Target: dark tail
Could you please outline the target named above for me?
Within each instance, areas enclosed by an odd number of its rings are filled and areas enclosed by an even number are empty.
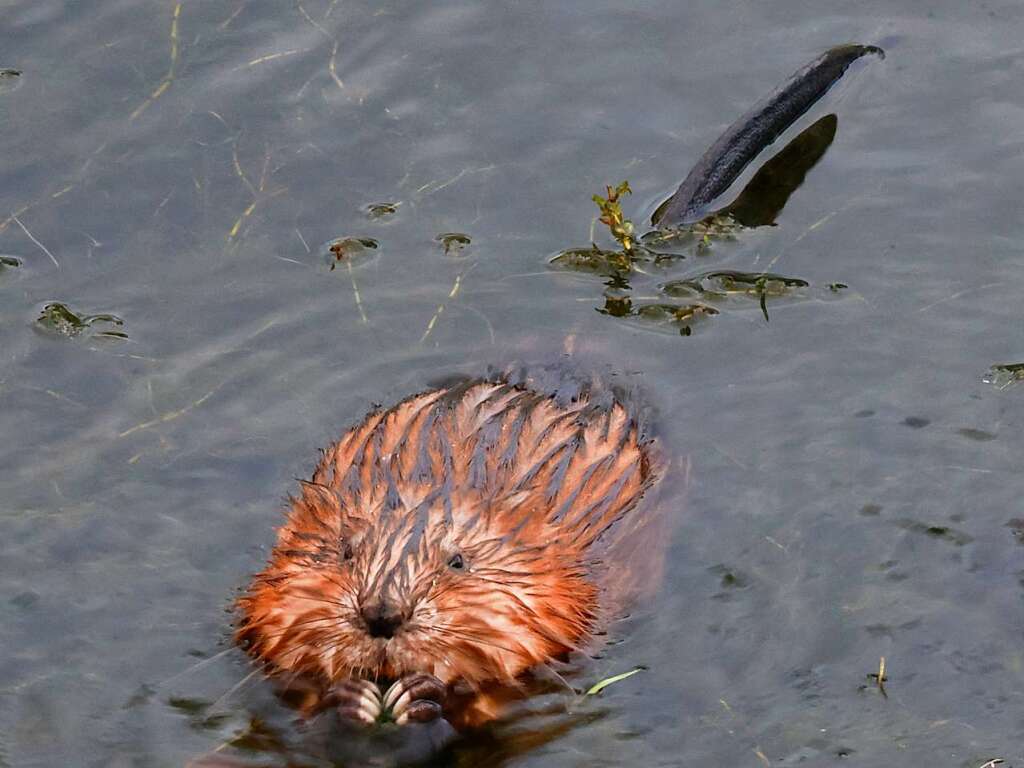
[[[708,214],[711,203],[726,191],[752,160],[812,107],[843,75],[852,63],[866,54],[876,54],[884,58],[883,49],[869,45],[849,44],[832,48],[799,70],[778,90],[734,122],[704,154],[692,169],[673,196],[655,212],[652,223],[663,229],[697,222]]]

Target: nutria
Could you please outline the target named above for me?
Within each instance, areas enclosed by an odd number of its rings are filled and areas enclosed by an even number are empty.
[[[646,435],[636,411],[606,390],[591,386],[544,388],[528,377],[497,376],[431,389],[370,415],[326,449],[311,478],[291,501],[268,563],[238,603],[241,616],[235,639],[274,676],[290,683],[301,680],[307,694],[299,706],[307,715],[333,708],[345,720],[371,722],[383,716],[401,723],[443,718],[460,731],[500,717],[505,703],[518,697],[523,674],[588,646],[624,593],[617,578],[630,564],[608,570],[602,560],[620,539],[615,530],[635,531],[656,514],[640,501],[662,474],[654,441]],[[640,556],[655,561],[655,551]]]

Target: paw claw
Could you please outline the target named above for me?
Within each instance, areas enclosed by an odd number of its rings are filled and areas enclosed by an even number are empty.
[[[402,724],[410,721],[417,722],[429,722],[441,716],[446,693],[445,685],[438,678],[424,673],[417,673],[401,678],[392,685],[384,695],[382,702],[383,707],[390,710],[396,722]]]
[[[431,722],[441,717],[442,713],[442,708],[439,703],[429,700],[422,699],[411,702],[395,719],[397,724],[403,725],[409,722],[418,722],[422,723]]]
[[[339,717],[343,720],[369,724],[375,722],[382,712],[381,694],[379,689],[372,681],[348,679],[333,686],[328,694],[328,702],[335,707]]]

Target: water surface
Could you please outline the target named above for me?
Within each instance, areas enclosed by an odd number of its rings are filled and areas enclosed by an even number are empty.
[[[251,729],[256,713],[270,733],[253,753],[226,752],[253,765],[285,765],[303,739],[239,651],[230,651],[230,599],[264,560],[285,494],[310,471],[318,449],[377,402],[391,402],[452,371],[474,371],[511,356],[556,356],[570,334],[586,359],[648,391],[675,467],[660,496],[678,518],[664,588],[615,631],[618,639],[572,681],[578,688],[641,663],[651,668],[560,715],[525,720],[454,748],[441,764],[600,765],[980,764],[995,756],[1022,763],[1024,510],[1024,384],[999,390],[980,381],[990,364],[1023,361],[1022,146],[1024,142],[1024,11],[1018,3],[807,2],[577,3],[150,2],[22,0],[0,10],[1,65],[22,71],[0,83],[5,185],[0,192],[0,251],[21,263],[0,268],[0,766],[180,765]],[[593,193],[628,178],[627,213],[642,223],[725,126],[825,47],[852,40],[883,45],[889,56],[854,73],[808,120],[838,114],[834,139],[775,222],[607,287],[608,277],[549,268],[550,256],[570,246],[613,245],[594,223]],[[735,300],[684,338],[675,328],[601,314],[607,295],[658,302],[660,284],[713,270],[773,271],[811,284],[800,300],[768,299],[769,323],[755,301]],[[34,323],[51,301],[84,315],[116,314],[127,340],[104,338],[95,324],[69,339]],[[380,242],[331,270],[327,243],[340,236]],[[464,232],[472,243],[448,256],[436,236]],[[889,677],[884,697],[868,677],[884,655]],[[394,214],[372,219],[366,205],[397,202]]]

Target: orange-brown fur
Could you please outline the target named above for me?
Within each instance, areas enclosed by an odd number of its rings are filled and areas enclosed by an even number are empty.
[[[609,607],[603,604],[600,559],[616,523],[630,514],[659,475],[654,450],[626,408],[610,398],[600,403],[585,390],[574,399],[558,398],[500,380],[475,380],[422,393],[370,416],[326,450],[311,479],[293,500],[268,563],[239,602],[241,617],[236,640],[280,679],[299,679],[319,692],[346,678],[395,679],[416,672],[430,673],[447,685],[461,703],[444,714],[456,727],[475,726],[497,717],[524,672],[586,646]],[[390,640],[370,636],[361,615],[367,604],[383,602],[402,614],[403,625]],[[455,553],[464,558],[464,568],[450,568]]]

